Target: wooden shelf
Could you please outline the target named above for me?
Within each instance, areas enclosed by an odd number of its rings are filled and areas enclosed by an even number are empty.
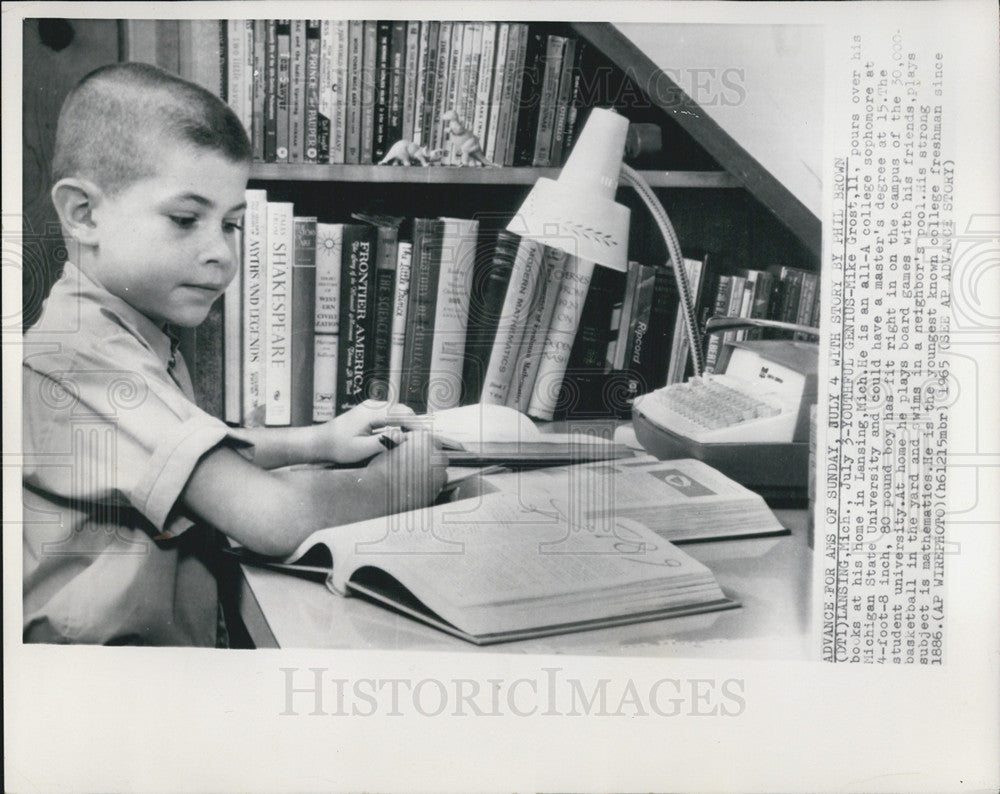
[[[532,185],[540,177],[557,178],[560,168],[507,167],[501,168],[434,166],[424,167],[414,166],[288,164],[258,164],[251,167],[251,179],[270,181],[309,181],[475,185]],[[737,178],[725,171],[642,171],[642,175],[653,188],[737,188],[742,186]]]

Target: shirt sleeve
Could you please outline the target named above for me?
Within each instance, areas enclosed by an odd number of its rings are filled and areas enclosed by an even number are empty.
[[[99,352],[85,350],[26,357],[23,372],[24,481],[79,506],[129,505],[144,516],[158,533],[178,534],[191,524],[170,514],[200,457],[221,443],[245,447],[247,442],[231,437],[229,427],[194,404],[164,370],[158,359],[135,338],[124,332],[104,341]]]

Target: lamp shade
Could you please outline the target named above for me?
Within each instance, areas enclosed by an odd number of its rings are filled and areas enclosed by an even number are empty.
[[[628,120],[611,109],[594,108],[581,134],[557,180],[540,177],[507,227],[509,231],[603,266],[623,272],[627,270],[630,209],[614,202],[628,128]]]

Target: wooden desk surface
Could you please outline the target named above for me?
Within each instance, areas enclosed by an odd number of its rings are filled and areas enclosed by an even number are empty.
[[[774,538],[748,539],[687,544],[682,548],[711,569],[725,592],[743,603],[738,609],[481,647],[475,646],[359,598],[344,598],[333,594],[322,584],[259,568],[244,566],[240,611],[256,647],[426,650],[507,653],[559,653],[586,655],[798,659],[815,658],[818,645],[810,639],[809,627],[812,556],[806,537],[806,512],[802,510],[775,510],[777,517],[793,534]]]

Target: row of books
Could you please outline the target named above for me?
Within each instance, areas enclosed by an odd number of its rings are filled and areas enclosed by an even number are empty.
[[[368,398],[399,400],[422,413],[480,401],[509,405],[542,420],[570,413],[591,394],[599,394],[609,371],[607,355],[612,345],[623,345],[621,372],[629,374],[632,393],[664,383],[676,312],[671,271],[660,267],[622,325],[621,340],[614,342],[613,307],[623,305],[624,276],[508,232],[480,231],[478,221],[453,218],[397,218],[357,215],[348,223],[326,223],[296,214],[292,203],[268,201],[266,191],[251,189],[248,193],[240,272],[226,293],[223,312],[225,420],[243,425],[301,425],[328,419]]]
[[[465,128],[477,136],[486,158],[499,165],[560,166],[570,149],[580,106],[580,65],[586,45],[576,38],[548,33],[544,27],[515,22],[280,20],[194,20],[178,22],[179,72],[225,98],[244,124],[252,140],[255,161],[264,162],[369,164],[382,162],[395,142],[405,140],[442,153],[442,164],[458,164],[461,155],[450,139],[444,115],[453,110]],[[144,26],[170,24],[164,21],[139,20],[131,23],[141,41]]]
[[[582,415],[628,415],[633,397],[687,376],[689,349],[671,267],[630,262],[624,275],[504,230],[480,229],[478,220],[454,218],[403,218],[357,214],[347,223],[329,223],[296,214],[293,203],[269,201],[266,190],[250,189],[247,198],[240,271],[224,301],[225,420],[241,425],[303,425],[329,419],[368,398],[401,401],[421,413],[478,402],[507,405],[540,420]],[[817,274],[791,267],[714,272],[706,255],[683,260],[702,324],[711,315],[770,317],[814,326],[818,313]],[[709,338],[707,368],[711,371],[726,336]]]

